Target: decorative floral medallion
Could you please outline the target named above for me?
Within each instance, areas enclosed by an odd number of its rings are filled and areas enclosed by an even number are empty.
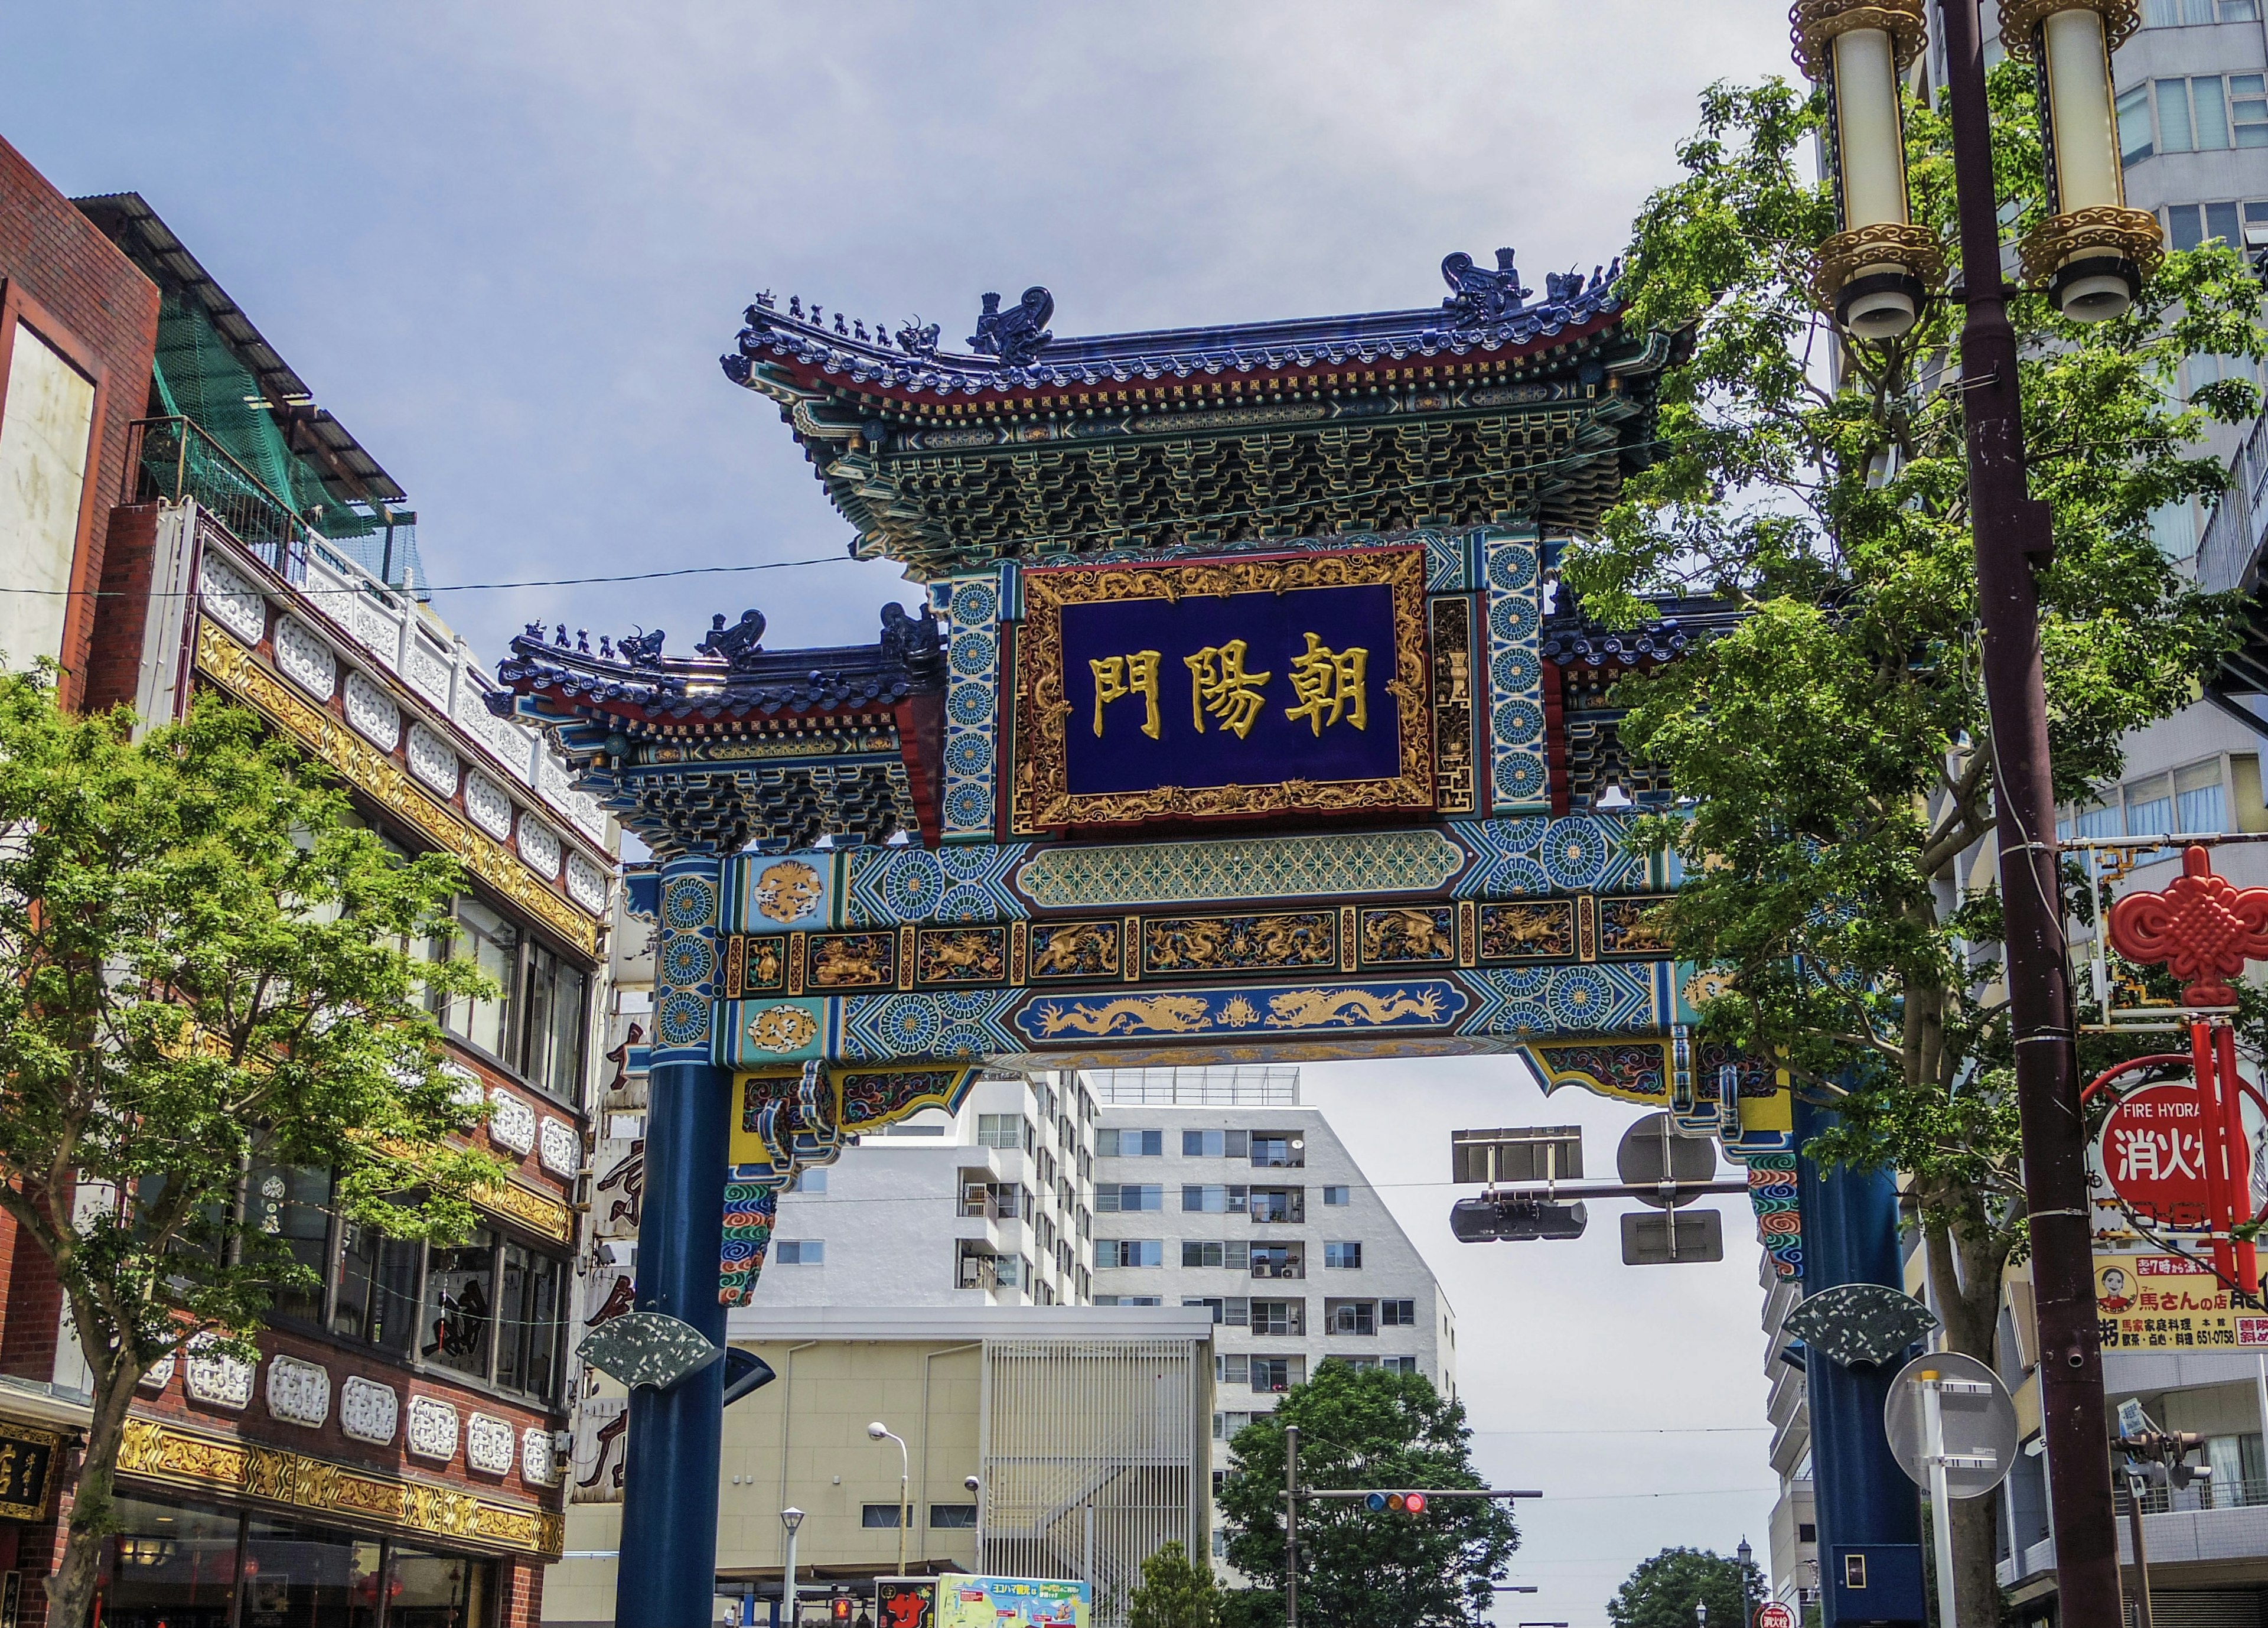
[[[264,597],[228,564],[209,550],[201,563],[200,596],[205,609],[245,643],[256,645],[266,631],[267,608]]]
[[[273,639],[277,665],[287,677],[320,698],[328,699],[337,686],[337,662],[335,654],[317,633],[293,616],[279,617]]]
[[[531,1486],[548,1486],[556,1484],[558,1478],[550,1432],[538,1426],[529,1426],[521,1434],[521,1478]]]
[[[231,1411],[243,1411],[252,1399],[255,1366],[211,1348],[210,1340],[192,1344],[187,1366],[186,1391],[192,1400]]]
[[[512,828],[512,812],[511,799],[502,786],[475,768],[467,773],[465,787],[465,805],[467,812],[477,825],[500,840],[508,836]]]
[[[460,1430],[459,1414],[453,1405],[437,1397],[420,1396],[411,1398],[408,1412],[407,1451],[413,1456],[438,1462],[446,1462],[455,1455]]]
[[[569,895],[578,903],[595,913],[604,910],[607,899],[607,878],[600,869],[580,852],[570,851],[566,865],[566,887]]]
[[[417,778],[445,795],[453,795],[458,788],[460,770],[456,755],[442,737],[422,724],[413,724],[409,729],[408,754],[409,768]]]
[[[340,1421],[342,1433],[351,1439],[382,1445],[392,1443],[400,1424],[400,1395],[392,1388],[357,1374],[343,1381],[340,1395]]]
[[[328,1418],[331,1398],[331,1377],[322,1366],[278,1353],[269,1359],[267,1368],[266,1397],[269,1414],[280,1420],[310,1428],[320,1428]]]
[[[558,834],[548,825],[531,817],[524,817],[520,822],[517,842],[521,858],[537,873],[547,878],[556,877],[558,873],[562,852],[562,842]]]
[[[534,1109],[520,1099],[499,1088],[490,1092],[494,1109],[488,1126],[490,1141],[517,1154],[525,1155],[534,1148],[537,1134],[537,1116]]]
[[[350,670],[345,683],[344,698],[347,720],[356,730],[389,754],[399,742],[401,732],[401,710],[382,686],[358,671]]]
[[[468,1468],[479,1472],[499,1476],[509,1473],[512,1467],[518,1445],[512,1425],[507,1420],[476,1411],[470,1416],[466,1431],[466,1458]]]
[[[539,1141],[541,1162],[546,1170],[563,1178],[572,1177],[580,1165],[581,1138],[572,1123],[558,1118],[545,1116],[541,1122]]]

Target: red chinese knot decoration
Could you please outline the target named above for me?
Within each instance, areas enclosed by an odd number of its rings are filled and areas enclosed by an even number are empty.
[[[2161,962],[2185,984],[2183,1001],[2190,1006],[2233,1006],[2237,997],[2228,980],[2242,972],[2247,959],[2268,959],[2268,888],[2240,888],[2213,872],[2206,849],[2191,845],[2183,854],[2183,874],[2161,893],[2139,893],[2117,900],[2109,913],[2110,940],[2124,958],[2140,964]]]

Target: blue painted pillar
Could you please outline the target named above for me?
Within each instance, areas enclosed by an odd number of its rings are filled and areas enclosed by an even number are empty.
[[[1805,1366],[1824,1628],[1874,1623],[1918,1624],[1924,1621],[1919,1496],[1890,1453],[1883,1423],[1884,1404],[1896,1368],[1848,1369],[1812,1351]],[[1841,1167],[1822,1172],[1807,1154],[1799,1156],[1799,1183],[1805,1249],[1804,1289],[1807,1295],[1837,1285],[1862,1282],[1904,1287],[1894,1176],[1888,1171],[1863,1173]],[[1799,1149],[1833,1123],[1836,1115],[1798,1098],[1794,1123]],[[1858,1558],[1863,1588],[1851,1588],[1848,1561]]]
[[[727,1314],[718,1293],[731,1077],[711,1062],[721,873],[714,855],[666,859],[659,874],[656,996],[644,1146],[644,1179],[636,1285],[637,1305],[681,1319],[722,1345]],[[666,1392],[638,1388],[630,1394],[615,1623],[618,1628],[685,1628],[712,1622],[725,1366],[719,1361]]]

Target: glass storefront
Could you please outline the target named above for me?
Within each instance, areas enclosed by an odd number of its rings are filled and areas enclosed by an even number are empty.
[[[264,1514],[244,1516],[217,1507],[121,1496],[115,1505],[121,1529],[109,1542],[102,1573],[100,1621],[108,1628],[491,1628],[497,1562]]]

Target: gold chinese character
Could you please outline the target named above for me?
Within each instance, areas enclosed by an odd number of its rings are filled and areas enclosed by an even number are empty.
[[[1286,717],[1295,722],[1305,717],[1311,725],[1311,733],[1319,734],[1325,723],[1337,724],[1344,715],[1356,729],[1366,729],[1366,695],[1365,684],[1367,650],[1359,646],[1336,652],[1322,645],[1313,631],[1306,633],[1307,651],[1292,660],[1290,676],[1293,689],[1301,704],[1286,710]]]
[[[1146,718],[1141,732],[1154,740],[1160,738],[1160,652],[1145,650],[1124,656],[1089,660],[1095,683],[1094,735],[1100,739],[1104,733],[1104,710],[1106,704],[1137,693],[1145,697]]]
[[[1236,638],[1219,646],[1209,646],[1183,659],[1193,676],[1191,696],[1193,722],[1199,734],[1204,733],[1204,715],[1208,712],[1223,722],[1224,726],[1241,739],[1247,739],[1264,704],[1260,690],[1271,675],[1270,672],[1248,673],[1243,667],[1248,649],[1246,641]]]

